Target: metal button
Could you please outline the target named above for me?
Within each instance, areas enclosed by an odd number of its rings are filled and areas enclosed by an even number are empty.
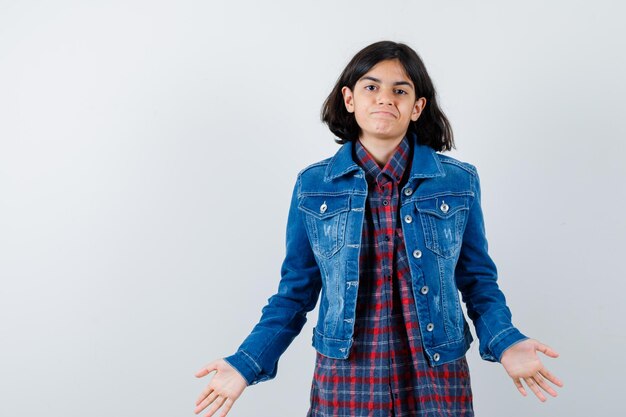
[[[449,210],[449,206],[444,202],[446,201],[442,201],[442,203],[440,207],[441,211],[445,213]]]
[[[416,249],[416,250],[413,251],[413,256],[416,258],[421,258],[422,254],[422,252],[421,251]]]
[[[325,200],[322,205],[320,207],[320,213],[324,213],[327,209],[327,206]]]
[[[406,215],[404,218],[405,222],[407,223],[411,223],[412,221],[412,216],[410,215]]]
[[[440,357],[439,353],[435,353],[433,356],[433,358],[435,361],[439,361]]]
[[[425,295],[426,294],[427,294],[429,290],[428,286],[423,286],[420,291],[421,291],[421,293]]]
[[[434,324],[432,323],[428,323],[427,326],[427,331],[429,331],[429,332],[433,330],[434,328]]]
[[[382,203],[385,207],[386,206],[389,204],[389,201],[387,200],[383,200]]]
[[[407,188],[404,190],[404,194],[408,196],[412,194],[413,192],[412,188]]]

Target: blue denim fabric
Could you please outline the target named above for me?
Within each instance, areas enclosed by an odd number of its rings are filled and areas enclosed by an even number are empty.
[[[489,254],[480,199],[480,180],[475,166],[436,152],[430,147],[418,143],[412,134],[413,152],[409,178],[401,190],[400,214],[407,253],[409,257],[413,291],[420,324],[425,353],[431,367],[456,360],[465,354],[473,340],[460,304],[459,289],[479,340],[479,353],[484,360],[499,362],[502,354],[509,346],[528,338],[512,325],[511,313],[497,284],[497,269]],[[260,320],[234,354],[224,358],[252,385],[276,377],[279,358],[305,325],[307,313],[320,301],[318,321],[313,330],[312,344],[319,353],[332,358],[347,359],[353,342],[353,332],[359,281],[359,255],[367,189],[363,170],[352,159],[353,142],[343,144],[334,156],[308,166],[298,173],[291,200],[286,230],[286,255],[283,262],[278,290],[263,308]],[[426,323],[434,323],[434,331],[426,331]]]

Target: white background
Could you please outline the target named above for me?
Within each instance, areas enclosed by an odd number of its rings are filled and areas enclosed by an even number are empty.
[[[298,170],[337,151],[331,132],[318,120],[321,104],[349,59],[361,48],[383,38],[407,43],[421,55],[435,84],[442,108],[453,125],[457,147],[450,155],[475,164],[480,172],[488,240],[515,323],[522,332],[552,346],[562,355],[557,359],[542,357],[548,368],[565,382],[557,397],[541,404],[532,394],[522,398],[501,365],[480,360],[477,340],[468,352],[477,417],[618,415],[623,409],[624,335],[625,166],[624,77],[626,73],[624,7],[619,1],[386,1],[123,1],[0,1],[0,416],[193,416],[194,401],[211,377],[196,379],[193,374],[210,360],[232,354],[259,318],[261,308],[277,288],[290,194]],[[317,307],[300,335],[281,358],[277,378],[246,389],[229,416],[305,416],[315,355],[310,343]]]

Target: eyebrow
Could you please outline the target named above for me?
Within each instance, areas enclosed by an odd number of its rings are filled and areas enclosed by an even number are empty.
[[[358,80],[359,81],[366,80],[370,80],[374,82],[381,83],[381,80],[371,76],[365,76]],[[393,83],[394,86],[401,85],[406,85],[412,88],[414,87],[407,81],[397,81]]]

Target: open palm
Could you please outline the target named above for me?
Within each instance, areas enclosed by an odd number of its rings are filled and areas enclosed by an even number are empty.
[[[557,392],[546,382],[549,381],[562,388],[563,383],[554,375],[545,368],[537,354],[537,350],[551,357],[556,358],[559,354],[548,346],[533,339],[528,339],[515,344],[504,351],[500,361],[522,395],[527,396],[526,391],[521,382],[522,379],[541,401],[547,401],[541,389],[556,398]]]
[[[218,409],[223,406],[220,417],[226,416],[235,401],[236,401],[247,386],[247,382],[239,372],[223,359],[217,359],[200,369],[195,375],[198,378],[203,377],[214,371],[217,371],[207,386],[196,400],[194,413],[197,414],[209,406],[208,412],[205,417],[213,416]]]

